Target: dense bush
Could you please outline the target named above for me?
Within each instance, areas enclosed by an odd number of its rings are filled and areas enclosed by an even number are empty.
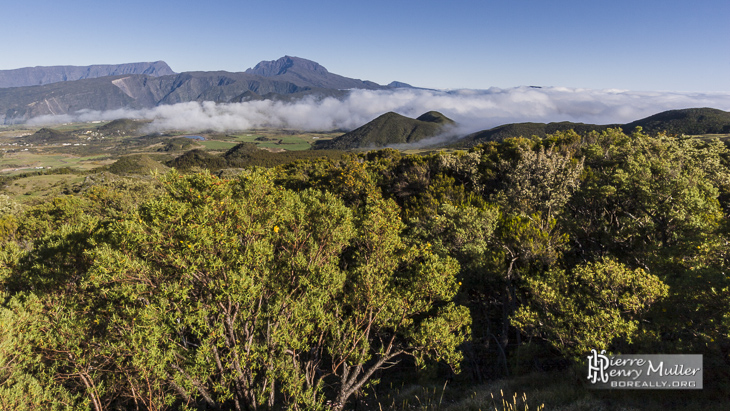
[[[281,164],[268,170],[249,168],[232,178],[230,173],[181,175],[173,171],[152,181],[106,183],[37,206],[2,214],[0,262],[0,407],[9,409],[116,408],[162,409],[182,407],[340,409],[384,377],[382,370],[408,356],[414,361],[401,367],[442,365],[478,381],[548,367],[567,367],[592,347],[627,353],[704,353],[718,398],[730,396],[730,376],[720,371],[730,366],[729,193],[728,149],[718,141],[656,136],[611,129],[581,135],[567,131],[532,139],[518,138],[484,144],[465,152],[407,155],[391,149],[281,163],[242,144],[218,157],[189,152],[175,166],[216,169]]]

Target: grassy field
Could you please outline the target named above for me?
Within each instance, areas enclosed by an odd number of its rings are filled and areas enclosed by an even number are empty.
[[[66,124],[52,127],[54,130],[79,137],[83,143],[78,146],[58,143],[40,142],[40,144],[24,145],[25,139],[17,137],[35,133],[41,127],[21,126],[0,126],[0,174],[11,175],[42,169],[68,167],[83,171],[111,164],[121,156],[132,154],[156,154],[171,140],[181,136],[176,134],[160,135],[150,135],[106,136],[98,130],[107,123],[86,123]],[[209,151],[225,151],[242,142],[255,143],[259,148],[271,151],[295,151],[308,150],[315,141],[335,137],[341,133],[307,133],[289,130],[260,129],[240,134],[200,133],[207,140],[194,142],[197,146]],[[174,151],[166,154],[172,159],[183,151]]]
[[[238,142],[245,142],[257,144],[259,147],[276,150],[297,151],[309,149],[315,141],[329,139],[337,137],[342,134],[338,132],[322,133],[307,133],[295,131],[277,130],[271,130],[266,129],[262,130],[255,130],[249,133],[244,133],[230,136]]]
[[[0,159],[0,171],[5,173],[10,172],[23,172],[42,167],[43,169],[52,168],[70,167],[82,170],[87,170],[114,162],[106,155],[97,155],[81,157],[68,154],[48,153],[35,151],[23,151],[11,153],[5,153]]]
[[[232,142],[212,140],[207,140],[205,141],[200,141],[199,143],[204,146],[207,150],[220,151],[228,150],[238,143]]]
[[[5,186],[0,192],[7,195],[16,201],[22,203],[32,202],[42,198],[56,196],[71,188],[72,186],[77,185],[83,182],[85,177],[80,175],[72,174],[60,174],[58,175],[41,175],[22,178],[14,180]]]
[[[144,154],[161,163],[171,160],[187,151],[197,148],[217,152],[225,151],[242,142],[252,143],[264,150],[278,152],[308,150],[316,140],[333,138],[342,134],[337,132],[304,132],[292,130],[259,129],[233,134],[209,132],[187,132],[182,130],[165,134],[147,134],[142,130],[127,134],[111,133],[103,127],[109,122],[66,124],[48,127],[69,137],[58,141],[23,137],[31,136],[43,127],[38,126],[16,125],[0,126],[0,176],[5,182],[0,191],[22,202],[30,202],[69,191],[69,188],[84,180],[75,174],[64,174],[58,170],[67,168],[81,173],[111,165],[124,156]],[[191,144],[184,144],[183,136],[200,135],[206,139],[202,141],[191,140]]]

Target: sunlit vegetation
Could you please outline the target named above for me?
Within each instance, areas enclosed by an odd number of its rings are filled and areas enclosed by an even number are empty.
[[[608,130],[580,134],[565,130],[539,138],[509,138],[462,151],[407,154],[391,149],[347,154],[332,151],[272,153],[244,141],[221,153],[195,148],[175,157],[164,151],[115,163],[119,168],[84,175],[82,182],[41,173],[2,180],[14,192],[0,199],[0,409],[89,409],[362,410],[613,409],[724,409],[730,390],[730,246],[730,151],[723,141]],[[592,347],[619,353],[703,353],[705,390],[677,392],[596,391],[588,389],[582,360]],[[42,177],[71,188],[47,194],[44,201],[20,202],[21,188]],[[146,165],[140,176],[130,171],[136,163]]]

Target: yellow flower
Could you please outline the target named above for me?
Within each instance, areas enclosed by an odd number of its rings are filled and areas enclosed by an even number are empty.
[[[273,230],[276,234],[277,232],[278,234],[279,228],[278,226],[274,226],[273,229]]]

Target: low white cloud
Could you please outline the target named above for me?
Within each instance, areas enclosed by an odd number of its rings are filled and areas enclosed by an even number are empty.
[[[133,118],[151,120],[151,129],[155,131],[178,130],[194,131],[211,130],[222,131],[269,127],[315,131],[356,128],[386,112],[393,111],[409,117],[415,117],[432,110],[440,112],[456,121],[463,133],[487,129],[506,123],[567,121],[600,124],[615,124],[631,122],[666,110],[697,107],[710,107],[730,111],[730,93],[639,92],[620,90],[597,90],[554,87],[544,88],[518,87],[509,89],[467,90],[453,90],[447,91],[412,89],[401,89],[384,91],[352,90],[345,99],[325,98],[306,98],[291,102],[269,100],[222,104],[210,102],[199,103],[195,102],[166,105],[144,110],[130,110],[124,109],[102,112],[86,110],[69,115],[36,117],[28,122],[37,125],[81,121],[110,120],[122,118]]]

